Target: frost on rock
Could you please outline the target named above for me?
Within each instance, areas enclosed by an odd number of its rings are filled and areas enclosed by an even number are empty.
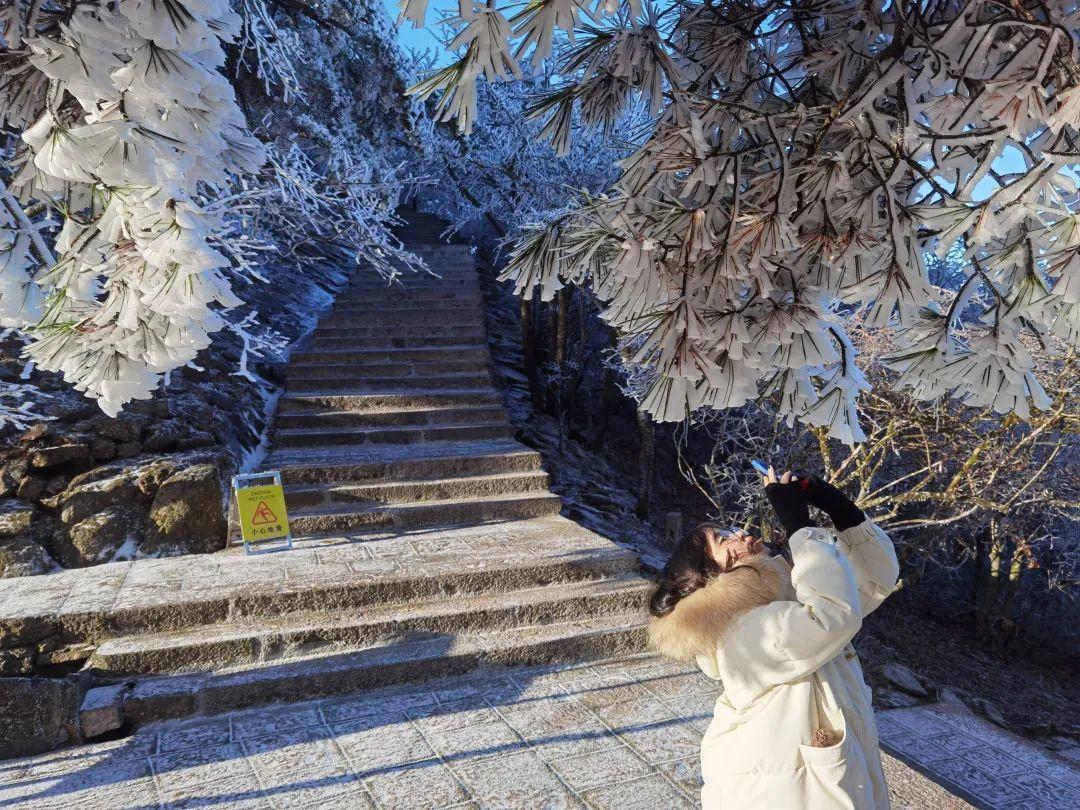
[[[1075,10],[1071,4],[956,0],[929,7],[833,0],[813,6],[745,1],[650,6],[625,1],[599,5],[544,0],[527,6],[465,3],[456,30],[457,61],[419,83],[417,92],[437,95],[442,116],[456,116],[463,131],[474,129],[478,81],[515,79],[521,59],[545,59],[555,35],[573,38],[535,111],[545,117],[545,132],[560,151],[570,149],[576,123],[611,130],[633,104],[646,103],[655,118],[608,195],[585,195],[570,212],[542,223],[517,243],[505,273],[521,295],[550,299],[563,284],[591,284],[633,362],[648,372],[634,395],[658,421],[681,421],[698,409],[723,409],[772,395],[787,418],[820,427],[849,444],[863,439],[855,403],[868,386],[844,327],[851,314],[889,333],[899,385],[926,399],[950,394],[964,402],[1022,416],[1047,404],[1026,345],[1080,342],[1080,237],[1075,176],[1080,118]],[[948,291],[931,284],[926,257],[958,251],[962,277]],[[402,16],[416,24],[425,20],[423,4],[408,2]]]

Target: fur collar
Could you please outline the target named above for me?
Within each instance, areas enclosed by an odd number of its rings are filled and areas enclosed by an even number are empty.
[[[651,619],[648,629],[648,647],[667,657],[691,663],[699,656],[714,654],[722,637],[734,620],[750,609],[778,600],[794,599],[789,567],[783,558],[761,554],[747,559],[730,572],[716,576],[706,585],[678,602],[672,612],[665,616]]]

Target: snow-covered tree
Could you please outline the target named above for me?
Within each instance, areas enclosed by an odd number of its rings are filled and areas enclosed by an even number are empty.
[[[421,94],[441,93],[439,111],[468,131],[476,115],[477,81],[516,78],[522,59],[546,59],[558,29],[574,41],[562,65],[562,78],[536,106],[556,147],[568,149],[576,113],[587,126],[610,127],[634,99],[646,99],[656,120],[647,140],[621,165],[622,175],[610,194],[584,197],[575,209],[520,240],[506,271],[522,295],[549,298],[564,284],[589,280],[605,304],[603,317],[623,334],[633,363],[648,370],[642,405],[659,420],[679,420],[698,408],[729,408],[763,395],[775,396],[785,417],[823,428],[847,443],[861,441],[855,401],[868,387],[841,316],[859,312],[867,324],[891,331],[899,385],[928,400],[949,394],[966,403],[1024,417],[1050,403],[1035,375],[1031,347],[1059,340],[1080,344],[1080,223],[1074,170],[1080,154],[1080,66],[1077,62],[1078,9],[1074,2],[1015,0],[856,1],[732,0],[654,4],[541,0],[524,5],[462,1],[455,41],[458,59],[416,87]],[[962,245],[963,277],[956,292],[935,288],[928,278],[925,253],[946,254]],[[424,0],[409,0],[402,15],[415,23],[425,20]]]
[[[31,327],[34,338],[27,351],[42,369],[61,371],[78,389],[98,398],[106,411],[114,414],[125,400],[149,396],[160,373],[190,361],[222,324],[214,307],[237,304],[223,271],[229,261],[211,243],[224,221],[199,201],[200,189],[224,189],[233,175],[257,171],[265,156],[260,145],[248,132],[232,88],[220,70],[225,61],[223,45],[239,34],[240,18],[224,0],[171,0],[165,3],[130,0],[109,3],[11,2],[0,8],[4,80],[0,87],[0,117],[6,126],[22,132],[22,146],[15,158],[16,171],[5,202],[3,282],[0,309],[3,326]],[[47,206],[63,218],[52,257],[19,205]]]
[[[608,189],[618,177],[617,161],[634,151],[627,139],[645,134],[649,121],[639,105],[619,121],[619,135],[597,131],[583,131],[564,154],[558,154],[542,134],[543,122],[528,114],[531,106],[554,78],[554,59],[537,66],[523,65],[521,77],[507,82],[480,84],[477,88],[477,116],[471,133],[466,137],[421,108],[418,123],[424,155],[421,174],[423,206],[448,220],[455,230],[483,228],[501,238],[530,224],[547,221],[561,214],[581,192],[598,193]],[[410,73],[424,75],[436,56],[431,51],[416,56]]]
[[[389,232],[401,181],[389,161],[351,128],[352,98],[341,89],[342,54],[357,60],[347,12],[327,3],[333,24],[305,5],[292,17],[265,0],[119,0],[109,3],[80,3],[73,0],[12,0],[0,3],[0,120],[7,142],[0,146],[0,325],[19,329],[32,338],[25,352],[41,369],[57,371],[112,415],[129,399],[149,397],[168,371],[191,362],[226,322],[225,312],[241,303],[233,288],[262,278],[258,263],[268,249],[299,257],[326,254],[325,243],[345,248],[387,276],[420,265]],[[268,110],[267,96],[274,96],[276,114],[252,120],[265,144],[251,134],[240,107],[236,87],[244,91],[245,108],[258,114]],[[304,98],[308,90],[325,91],[338,94],[324,110]],[[248,314],[232,314],[231,323],[244,323]]]

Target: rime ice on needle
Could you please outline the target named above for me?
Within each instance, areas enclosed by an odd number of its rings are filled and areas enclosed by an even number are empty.
[[[132,0],[112,4],[80,4],[68,9],[50,4],[9,4],[0,12],[8,55],[25,57],[0,95],[0,112],[7,124],[22,130],[26,148],[10,190],[22,203],[45,202],[65,216],[55,246],[55,263],[28,239],[24,223],[3,268],[1,312],[4,326],[31,327],[34,338],[27,351],[42,369],[61,371],[78,389],[98,399],[104,411],[114,415],[127,399],[148,397],[163,372],[189,362],[222,324],[215,308],[238,304],[222,271],[229,263],[210,241],[222,227],[222,214],[207,211],[196,199],[201,189],[223,189],[231,174],[256,171],[264,159],[261,145],[248,134],[232,88],[220,71],[226,59],[221,46],[238,35],[240,17],[222,0],[174,0],[166,4]],[[16,298],[9,293],[12,287],[41,292]]]
[[[1080,341],[1080,235],[1075,172],[1080,124],[1077,10],[1072,2],[949,0],[931,5],[830,0],[810,8],[784,0],[678,3],[641,7],[538,0],[509,17],[510,32],[489,24],[480,35],[471,20],[475,4],[462,0],[460,60],[418,88],[423,94],[443,91],[442,110],[469,129],[480,54],[502,79],[516,74],[504,56],[545,58],[556,29],[575,35],[561,66],[562,77],[538,105],[554,145],[566,149],[576,115],[588,125],[611,127],[634,99],[646,98],[657,116],[649,137],[622,165],[622,176],[610,196],[588,197],[556,222],[544,223],[518,241],[506,273],[522,295],[550,298],[563,283],[590,280],[636,363],[649,371],[638,398],[657,420],[679,420],[698,407],[728,407],[768,393],[776,394],[787,417],[824,427],[848,444],[860,440],[856,399],[867,386],[839,316],[862,312],[870,325],[892,330],[899,383],[925,399],[950,394],[964,401],[1024,416],[1047,402],[1022,339]],[[924,255],[960,244],[966,276],[958,292],[933,288],[927,277]],[[408,0],[406,18],[423,21],[423,3]],[[496,2],[481,6],[488,16],[517,7]]]

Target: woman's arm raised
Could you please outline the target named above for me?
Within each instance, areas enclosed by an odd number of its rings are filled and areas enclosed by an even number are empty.
[[[835,486],[817,477],[808,480],[807,496],[810,503],[828,514],[838,533],[841,548],[851,562],[858,586],[863,617],[868,615],[894,590],[899,571],[894,547],[888,535],[871,521],[854,502]]]
[[[792,582],[795,592],[795,601],[776,601],[750,611],[741,618],[721,641],[723,658],[731,671],[725,674],[725,684],[731,679],[740,681],[743,688],[757,694],[772,686],[800,679],[814,672],[834,657],[850,642],[861,626],[862,613],[857,583],[851,564],[837,546],[836,534],[826,529],[811,527],[796,531],[789,540],[793,559]]]

